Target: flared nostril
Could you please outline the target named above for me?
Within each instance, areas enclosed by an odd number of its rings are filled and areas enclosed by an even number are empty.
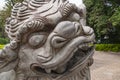
[[[41,68],[39,64],[32,64],[30,68],[32,68],[30,69],[36,73],[46,73],[45,69]]]
[[[37,59],[40,63],[44,63],[49,61],[53,58],[52,57],[51,55],[47,56],[38,55],[37,58]]]

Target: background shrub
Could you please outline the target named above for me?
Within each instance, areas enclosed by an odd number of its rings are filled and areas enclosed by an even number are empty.
[[[96,50],[99,51],[109,51],[116,52],[120,52],[120,44],[96,44]]]
[[[6,38],[0,38],[0,44],[5,44],[9,43],[9,40]]]

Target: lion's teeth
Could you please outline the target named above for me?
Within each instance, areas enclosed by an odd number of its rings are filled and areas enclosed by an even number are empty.
[[[88,43],[85,45],[88,46],[90,44]]]
[[[79,45],[79,49],[83,46]]]
[[[79,49],[84,48],[86,48],[90,46],[93,46],[93,42],[88,42],[90,43],[84,43],[78,46]]]
[[[46,69],[44,70],[48,73],[51,73],[51,69]]]
[[[85,42],[84,46],[86,47],[87,45]]]
[[[81,47],[84,47],[84,44],[82,44]]]
[[[77,47],[73,52],[75,53],[78,49]]]
[[[55,67],[51,70],[56,70],[58,68],[56,67]]]

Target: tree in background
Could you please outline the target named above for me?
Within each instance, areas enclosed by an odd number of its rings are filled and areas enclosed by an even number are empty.
[[[4,28],[6,28],[4,26],[6,21],[6,17],[7,19],[10,15],[12,7],[16,4],[15,3],[23,1],[24,0],[5,0],[6,2],[6,3],[3,9],[1,10],[0,11],[0,44],[7,44],[9,41],[10,40],[6,38],[8,37],[6,37]]]
[[[88,25],[89,25],[94,28],[96,34],[96,38],[98,43],[120,43],[120,31],[119,33],[120,29],[120,23],[119,25],[120,19],[120,1],[118,0],[113,0],[115,1],[111,0],[84,0],[85,5],[86,3],[88,13],[87,15]]]
[[[0,10],[0,38],[5,38],[4,27],[6,19],[7,18],[10,16],[11,11],[12,7],[16,4],[14,3],[22,2],[24,0],[5,0],[6,2],[5,6],[4,6],[3,10]]]

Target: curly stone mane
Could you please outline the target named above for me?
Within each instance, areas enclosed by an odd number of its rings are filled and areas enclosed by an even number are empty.
[[[84,4],[81,4],[80,7],[76,6],[74,3],[70,3],[69,0],[24,0],[23,2],[15,4],[12,9],[11,16],[6,20],[5,29],[5,30],[7,34],[10,39],[10,43],[4,47],[0,53],[0,73],[12,70],[16,71],[15,72],[16,78],[11,80],[90,80],[90,73],[89,67],[92,65],[93,61],[94,48],[95,36],[94,31],[91,27],[87,26],[86,25],[86,8]]]
[[[26,0],[21,3],[19,3],[15,4],[15,5],[12,10],[11,17],[8,18],[5,26],[6,27],[5,30],[8,35],[8,37],[9,37],[11,41],[10,46],[12,49],[16,49],[18,44],[21,42],[21,39],[25,33],[27,33],[31,31],[35,31],[42,30],[48,25],[53,24],[51,25],[56,25],[62,18],[67,16],[71,14],[69,13],[73,11],[75,7],[73,6],[76,6],[72,4],[65,0],[50,0],[52,1],[47,0],[46,2],[41,0]],[[54,15],[58,15],[58,14],[60,15],[59,20],[56,20],[57,18],[54,19]],[[54,4],[58,4],[56,5],[54,7]]]

